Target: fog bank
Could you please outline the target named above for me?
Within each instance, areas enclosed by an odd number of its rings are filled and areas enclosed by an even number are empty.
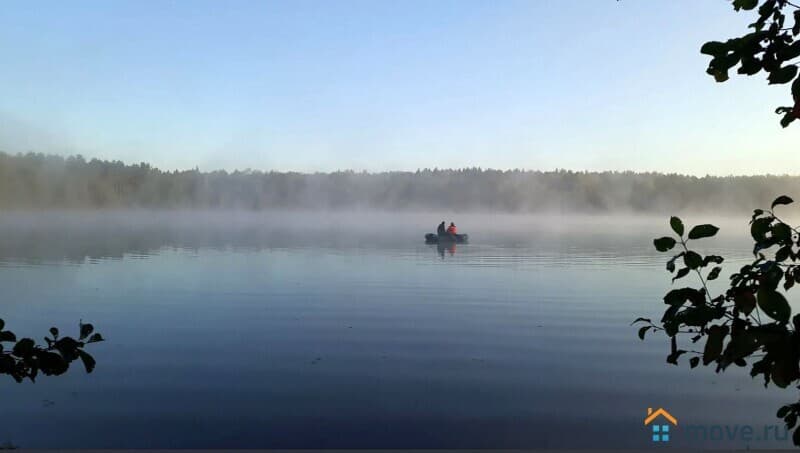
[[[661,173],[498,170],[474,168],[450,170],[428,169],[406,172],[358,173],[350,171],[307,174],[291,172],[234,171],[162,171],[145,163],[129,165],[118,161],[85,160],[80,155],[66,158],[39,154],[12,155],[0,153],[0,209],[167,209],[214,210],[334,210],[361,209],[395,211],[485,211],[514,213],[565,212],[588,213],[624,212],[661,214],[692,211],[738,213],[766,206],[779,194],[800,195],[800,176],[761,176],[699,177]]]

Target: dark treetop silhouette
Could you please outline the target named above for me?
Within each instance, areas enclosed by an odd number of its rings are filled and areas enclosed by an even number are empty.
[[[659,252],[667,252],[678,246],[679,252],[667,261],[666,270],[675,274],[672,281],[677,281],[691,273],[696,274],[700,284],[699,288],[685,287],[671,290],[663,298],[666,308],[660,322],[638,317],[633,323],[644,323],[637,333],[642,340],[648,331],[663,332],[670,338],[671,350],[666,362],[677,365],[680,356],[684,354],[693,355],[689,360],[690,367],[714,365],[718,373],[724,371],[731,365],[745,367],[750,363],[750,376],[761,376],[765,385],[773,384],[784,389],[800,381],[800,313],[792,317],[791,308],[778,286],[787,292],[800,282],[800,236],[797,229],[788,225],[774,213],[775,206],[792,204],[792,199],[781,195],[772,204],[769,210],[755,209],[751,221],[751,234],[755,244],[753,251],[755,260],[730,276],[730,286],[723,294],[712,296],[707,289],[706,281],[716,279],[720,274],[723,257],[715,255],[703,256],[690,248],[694,241],[716,235],[718,228],[709,224],[695,226],[685,235],[684,223],[677,217],[670,218],[670,224],[675,235],[654,239],[654,245]],[[800,402],[780,407],[778,414],[786,423],[788,429],[795,428],[800,414]],[[694,350],[677,339],[690,336],[689,344],[702,344],[702,350]],[[800,447],[800,429],[795,429],[792,440]]]
[[[54,327],[50,329],[51,337],[45,337],[46,346],[38,345],[33,339],[27,338],[18,339],[12,331],[4,330],[5,322],[0,318],[0,374],[8,374],[18,382],[22,382],[26,378],[34,382],[40,372],[47,376],[64,374],[68,369],[71,363],[77,359],[81,360],[87,373],[92,373],[96,363],[93,357],[82,349],[89,343],[99,342],[104,340],[100,333],[95,333],[92,324],[79,323],[79,340],[69,337],[60,337],[58,329]],[[14,343],[11,349],[4,349],[4,343]]]
[[[800,176],[692,176],[661,173],[503,170],[471,168],[449,170],[435,169],[373,173],[347,171],[309,174],[290,172],[233,171],[164,171],[145,164],[128,165],[118,161],[86,160],[79,156],[68,157],[28,154],[8,155],[0,152],[0,209],[110,209],[133,208],[174,209],[236,209],[257,210],[280,209],[349,209],[461,211],[474,210],[513,212],[600,212],[621,211],[658,213],[683,211],[748,212],[750,206],[767,204],[776,194],[800,192]]]

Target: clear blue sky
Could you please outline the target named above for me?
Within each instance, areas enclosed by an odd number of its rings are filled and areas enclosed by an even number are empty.
[[[348,168],[374,170],[477,166],[498,168],[655,170],[702,174],[800,173],[800,126],[782,130],[773,109],[789,101],[788,87],[768,87],[762,75],[717,84],[704,73],[708,60],[697,51],[703,41],[741,34],[750,16],[734,12],[726,0],[418,1],[141,1],[3,2],[0,23],[0,150],[11,152],[33,151],[148,162],[164,168],[248,168],[309,171],[324,171]]]

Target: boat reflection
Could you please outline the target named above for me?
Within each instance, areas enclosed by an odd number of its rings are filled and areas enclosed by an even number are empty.
[[[454,243],[444,244],[441,243],[437,244],[437,251],[442,259],[445,259],[445,251],[452,257],[456,252],[456,244]]]

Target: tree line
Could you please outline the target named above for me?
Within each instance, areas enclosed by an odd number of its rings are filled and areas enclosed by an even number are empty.
[[[413,172],[397,171],[372,173],[348,171],[309,173],[243,170],[202,172],[198,170],[164,171],[145,163],[135,164],[94,159],[87,160],[79,155],[66,157],[33,153],[11,155],[0,152],[0,209],[140,208],[157,209],[244,209],[248,210],[293,209],[472,210],[512,212],[577,212],[600,213],[610,211],[651,212],[656,213],[698,210],[738,212],[745,206],[761,205],[779,193],[800,193],[800,176],[692,176],[676,174],[621,172],[502,170],[474,168],[454,169],[421,169]]]

